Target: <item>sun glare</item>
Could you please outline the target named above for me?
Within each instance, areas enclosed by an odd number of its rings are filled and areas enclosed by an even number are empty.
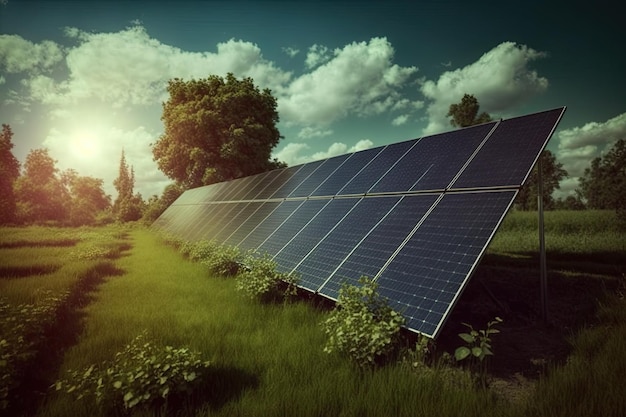
[[[74,134],[71,143],[71,150],[75,157],[83,159],[91,159],[97,156],[100,150],[99,142],[97,136],[90,132],[85,131],[81,131]]]

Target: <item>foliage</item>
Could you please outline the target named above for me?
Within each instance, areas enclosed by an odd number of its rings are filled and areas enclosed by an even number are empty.
[[[2,133],[0,133],[0,224],[9,224],[15,221],[16,208],[15,193],[14,195],[13,185],[16,179],[19,177],[20,167],[19,161],[16,159],[11,150],[14,146],[12,139],[13,134],[9,125],[2,124]]]
[[[236,246],[221,245],[217,245],[214,251],[208,256],[201,259],[200,262],[208,267],[210,272],[222,276],[235,276],[239,270],[241,259],[241,255],[239,250]]]
[[[582,210],[586,209],[585,203],[581,199],[579,196],[569,195],[565,198],[559,198],[555,200],[554,205],[554,210]]]
[[[616,211],[620,220],[626,223],[626,140],[622,139],[617,141],[609,151],[604,156],[593,159],[589,168],[587,168],[579,181],[580,186],[579,193],[581,198],[586,202],[588,207],[594,209],[610,209]]]
[[[151,224],[184,192],[184,188],[176,184],[170,184],[164,189],[160,198],[155,195],[147,203],[141,219],[147,224]]]
[[[460,103],[450,105],[449,111],[445,117],[452,117],[451,122],[452,126],[461,128],[484,123],[489,122],[493,119],[485,112],[478,114],[479,110],[479,104],[476,98],[472,95],[465,93]]]
[[[176,78],[168,83],[169,100],[163,105],[163,119],[165,131],[152,148],[153,156],[162,172],[185,188],[191,188],[264,172],[285,165],[271,159],[271,152],[281,137],[276,125],[279,120],[276,100],[268,89],[261,91],[255,86],[251,78],[237,79],[230,73],[224,78],[214,75],[205,79],[186,81]]]
[[[544,209],[550,210],[555,208],[555,201],[552,195],[554,191],[560,188],[560,181],[566,178],[568,175],[561,162],[557,162],[555,155],[549,150],[544,150],[541,155],[542,161],[542,177],[543,183],[542,196]],[[538,182],[538,164],[531,172],[527,181],[520,190],[516,198],[515,203],[516,207],[521,210],[537,210]]]
[[[261,300],[274,299],[282,296],[286,300],[291,296],[296,294],[298,278],[292,274],[281,274],[276,269],[276,262],[267,254],[260,256],[250,252],[243,261],[244,267],[237,277],[237,282],[236,287],[238,291],[242,292],[251,298]]]
[[[477,373],[484,388],[486,385],[487,363],[486,358],[493,355],[491,340],[491,335],[501,333],[494,326],[502,322],[501,318],[495,316],[495,319],[487,323],[487,328],[483,330],[475,330],[470,324],[462,323],[469,329],[469,333],[460,333],[459,337],[466,343],[455,350],[454,356],[457,361],[469,360],[471,369]]]
[[[57,381],[54,385],[57,391],[71,395],[78,400],[89,400],[105,410],[110,407],[119,411],[161,405],[166,402],[169,396],[190,392],[195,384],[199,382],[202,373],[209,367],[209,362],[200,360],[200,354],[187,348],[159,347],[153,341],[147,340],[145,332],[138,336],[121,351],[116,354],[114,360],[100,363],[79,371],[68,371],[66,378]]]
[[[69,222],[72,226],[93,225],[97,224],[97,217],[103,212],[110,208],[111,204],[110,200],[110,196],[106,195],[103,189],[104,181],[100,179],[88,176],[79,176],[75,170],[70,169],[61,173],[61,180],[68,192],[72,202],[68,204]]]
[[[27,223],[51,221],[62,222],[67,216],[68,211],[66,206],[69,196],[59,177],[56,162],[48,153],[48,149],[36,149],[30,151],[26,158],[23,175],[18,178],[15,183],[15,189],[17,204],[18,221]]]
[[[120,161],[119,172],[118,176],[114,181],[114,186],[118,193],[118,195],[113,204],[113,213],[118,221],[123,222],[135,221],[140,219],[142,215],[143,205],[143,200],[140,194],[133,195],[135,180],[133,168],[127,165],[124,151],[122,150]]]
[[[24,303],[16,305],[12,305],[0,298],[0,411],[9,407],[10,392],[19,382],[24,365],[36,355],[39,345],[44,342],[46,329],[54,323],[56,317],[55,313],[58,308],[68,297],[68,293],[62,293],[55,295],[48,291],[40,293],[37,303]]]
[[[358,365],[363,368],[374,365],[378,359],[383,357],[391,352],[400,330],[405,321],[404,317],[390,307],[387,300],[379,295],[377,283],[366,277],[361,277],[359,281],[361,287],[345,284],[340,289],[336,307],[322,323],[323,328],[328,338],[324,351],[328,353],[339,352],[346,354]]]

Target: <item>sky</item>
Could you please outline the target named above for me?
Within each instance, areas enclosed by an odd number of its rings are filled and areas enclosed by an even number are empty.
[[[465,93],[472,94],[493,118],[507,118],[567,105],[567,110],[548,146],[569,173],[557,197],[572,193],[586,167],[618,140],[626,137],[626,61],[621,50],[626,40],[618,12],[594,3],[571,2],[565,7],[535,0],[519,1],[327,1],[70,1],[0,0],[0,122],[12,126],[14,154],[22,163],[31,149],[47,148],[60,169],[74,168],[78,173],[103,179],[105,191],[115,197],[113,182],[118,173],[122,148],[136,175],[135,189],[147,199],[172,182],[158,170],[150,149],[163,132],[162,103],[168,100],[167,83],[171,78],[199,79],[231,72],[239,78],[251,76],[258,87],[270,89],[277,100],[282,139],[272,155],[292,165],[454,129],[446,116],[450,104],[458,103]]]

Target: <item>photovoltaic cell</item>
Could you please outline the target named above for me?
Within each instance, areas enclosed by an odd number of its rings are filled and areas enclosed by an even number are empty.
[[[424,334],[434,337],[441,325],[447,312],[463,288],[468,278],[516,195],[516,191],[465,193],[446,194],[437,204],[417,230],[382,272],[377,280],[380,294],[389,299],[392,306],[406,317],[408,326]]]
[[[357,204],[316,247],[304,255],[302,262],[298,264],[295,270],[298,274],[302,286],[315,291],[320,287],[353,249],[393,206],[400,200],[400,196],[360,199]],[[329,206],[324,211],[329,210]]]
[[[277,170],[271,171],[272,175],[267,177],[258,184],[258,193],[251,193],[248,198],[261,199],[268,199],[279,189],[286,183],[288,182],[290,178],[298,172],[304,165],[299,165]]]
[[[247,199],[248,196],[253,193],[256,194],[258,191],[257,185],[262,181],[265,176],[271,175],[271,171],[255,175],[238,179],[242,184],[236,188],[236,191],[226,196],[226,199],[231,200],[242,200]]]
[[[305,164],[280,187],[276,191],[270,198],[286,198],[319,167],[326,161],[320,160]]]
[[[335,199],[331,200],[320,210],[310,220],[300,231],[292,235],[292,239],[278,252],[274,258],[277,264],[277,269],[281,272],[290,272],[299,262],[306,255],[330,232],[359,201],[359,199],[353,198],[348,198],[344,199]],[[318,283],[314,288],[307,286],[307,281],[303,281],[298,284],[305,288],[315,291],[320,283]],[[311,200],[306,203],[317,202],[324,200]],[[305,204],[301,209],[307,206]]]
[[[412,140],[393,144],[386,147],[366,166],[351,180],[339,191],[339,194],[366,194],[370,189],[387,171],[391,169],[396,162],[415,144],[417,140]]]
[[[281,202],[279,206],[245,237],[240,244],[240,247],[245,250],[256,249],[290,217],[304,202],[304,200],[298,201],[290,200],[292,201],[287,201]]]
[[[422,195],[404,196],[378,224],[364,237],[330,277],[328,281],[318,290],[321,294],[333,299],[337,299],[339,290],[343,283],[358,285],[358,281],[361,276],[374,278],[397,248],[406,238],[423,216],[431,207],[439,195]],[[379,201],[372,197],[365,200]]]
[[[442,190],[447,187],[478,146],[493,128],[496,122],[481,125],[426,137],[418,141],[412,149],[388,172],[382,177],[370,191],[371,193],[400,192],[422,190]]]
[[[240,202],[232,204],[235,205],[223,221],[223,225],[220,229],[215,231],[213,235],[214,239],[220,242],[224,242],[226,238],[236,230],[240,224],[246,221],[248,217],[252,215],[254,211],[254,208],[250,206],[250,202]]]
[[[290,198],[297,197],[306,197],[311,195],[313,191],[337,169],[349,156],[349,154],[338,156],[324,160],[322,164],[310,175],[294,190],[293,190],[289,196]]]
[[[306,200],[303,204],[274,231],[257,249],[261,253],[267,253],[273,257],[297,234],[306,226],[308,222],[320,212],[324,206],[328,204],[331,200]]]
[[[560,108],[552,110],[502,121],[475,157],[455,182],[452,188],[464,188],[506,186],[520,186],[527,176],[550,137],[556,125],[562,116],[564,109]]]
[[[242,246],[241,241],[247,236],[267,217],[281,204],[278,202],[250,202],[251,206],[257,208],[254,212],[245,222],[241,223],[237,229],[229,236],[224,241],[226,244],[234,246]]]
[[[350,154],[347,160],[323,182],[315,190],[311,195],[314,196],[332,196],[338,194],[339,190],[374,158],[382,151],[383,147],[379,147]]]

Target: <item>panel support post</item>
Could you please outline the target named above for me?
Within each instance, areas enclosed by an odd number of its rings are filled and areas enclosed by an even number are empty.
[[[540,279],[541,315],[544,325],[548,325],[548,301],[547,274],[546,253],[545,244],[544,221],[543,196],[543,177],[542,173],[543,169],[542,165],[543,153],[539,156],[537,168],[538,170],[537,180],[538,188],[538,211],[540,258]]]

